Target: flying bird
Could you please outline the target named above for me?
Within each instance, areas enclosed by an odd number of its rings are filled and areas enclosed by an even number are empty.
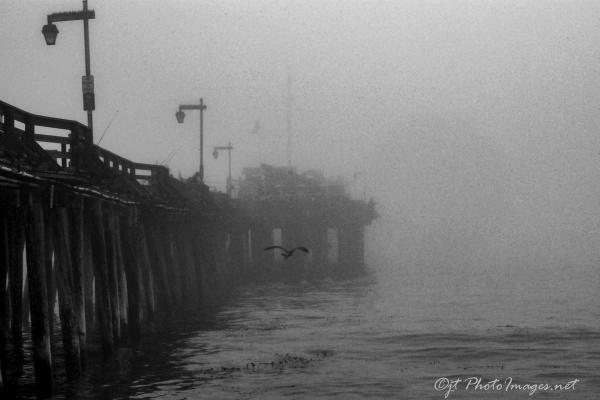
[[[281,246],[275,245],[264,248],[265,251],[273,249],[279,249],[282,251],[281,255],[286,259],[292,256],[295,251],[298,250],[302,251],[308,254],[310,251],[306,247],[300,246],[290,250],[288,250]]]

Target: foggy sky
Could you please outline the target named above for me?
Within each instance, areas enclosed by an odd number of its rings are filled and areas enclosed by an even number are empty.
[[[213,160],[211,147],[232,142],[234,176],[238,176],[242,167],[258,164],[258,137],[249,133],[259,119],[263,162],[284,166],[288,71],[292,78],[293,162],[299,169],[320,168],[328,175],[343,175],[350,181],[355,172],[367,171],[366,179],[354,183],[356,193],[366,188],[379,204],[383,217],[374,228],[389,235],[379,247],[391,251],[402,241],[429,253],[493,257],[508,253],[548,259],[598,261],[600,178],[600,113],[600,1],[578,1],[145,1],[89,0],[97,18],[90,22],[92,71],[96,86],[95,136],[97,140],[118,110],[101,146],[139,162],[162,162],[173,149],[181,148],[169,164],[173,173],[191,176],[198,164],[198,113],[189,113],[183,126],[176,123],[174,114],[179,104],[197,103],[201,96],[209,107],[205,114],[205,173],[208,181],[223,186],[227,165],[225,157]],[[48,13],[81,9],[81,1],[29,1],[3,0],[0,7],[0,99],[34,113],[86,121],[81,104],[81,77],[84,73],[82,22],[56,23],[60,31],[56,46],[46,46],[40,32]]]

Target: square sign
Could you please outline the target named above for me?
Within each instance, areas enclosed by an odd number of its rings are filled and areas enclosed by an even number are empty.
[[[95,98],[94,93],[84,93],[83,96],[83,107],[84,111],[91,111],[95,110]]]
[[[82,76],[82,90],[84,94],[90,93],[94,93],[94,78],[91,74],[86,76]]]

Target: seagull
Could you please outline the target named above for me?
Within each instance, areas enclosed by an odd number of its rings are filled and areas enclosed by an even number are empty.
[[[296,250],[300,250],[308,254],[310,252],[306,247],[300,246],[290,250],[288,250],[283,247],[276,245],[275,245],[264,248],[265,251],[273,249],[279,249],[282,251],[281,255],[286,259],[292,256],[292,255]]]

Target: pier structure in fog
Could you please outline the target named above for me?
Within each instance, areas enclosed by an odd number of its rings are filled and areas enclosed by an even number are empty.
[[[185,181],[174,179],[165,166],[134,162],[93,144],[90,129],[78,122],[36,115],[0,101],[0,386],[15,385],[24,368],[24,337],[31,337],[31,354],[38,396],[51,397],[56,353],[63,353],[66,376],[77,376],[86,365],[90,331],[99,337],[103,354],[110,355],[116,347],[136,344],[149,323],[179,310],[217,302],[226,288],[260,272],[269,273],[278,267],[272,255],[261,250],[272,243],[276,232],[283,244],[308,246],[314,255],[309,265],[312,271],[357,270],[363,263],[363,229],[376,215],[373,204],[348,199],[341,184],[312,173],[298,174],[294,169],[268,166],[244,170],[237,199],[223,193],[211,193],[197,175]],[[52,331],[60,325],[62,343],[54,343]]]
[[[260,266],[270,266],[274,257],[272,252],[263,252],[261,246],[265,242],[292,248],[302,245],[308,247],[311,253],[309,267],[313,270],[329,269],[341,273],[362,268],[364,263],[364,229],[377,215],[372,203],[352,199],[346,194],[343,180],[326,179],[320,171],[314,170],[299,173],[292,167],[278,167],[262,164],[257,168],[244,168],[239,190],[239,204],[244,214],[253,216],[251,230],[254,238],[252,252],[258,260]]]

